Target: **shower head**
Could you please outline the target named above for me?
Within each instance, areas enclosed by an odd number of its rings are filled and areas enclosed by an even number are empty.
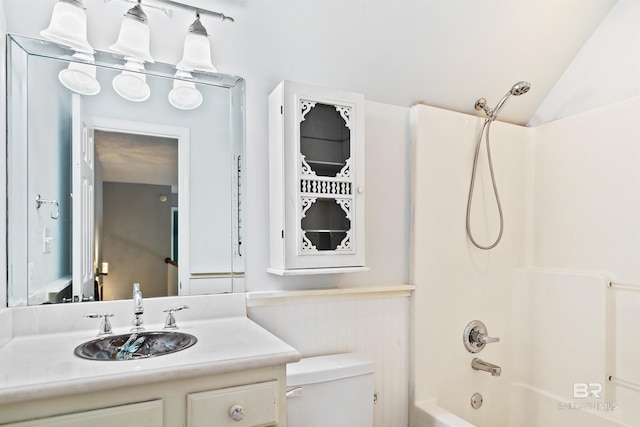
[[[531,87],[530,83],[524,81],[520,81],[512,86],[508,93],[504,95],[493,110],[489,109],[486,105],[486,100],[482,98],[476,102],[475,107],[478,110],[483,109],[487,115],[487,120],[495,120],[506,102],[512,95],[517,96],[521,95],[528,92]]]
[[[529,91],[531,87],[530,83],[525,81],[522,81],[517,83],[511,88],[510,93],[512,95],[518,96],[528,92]]]

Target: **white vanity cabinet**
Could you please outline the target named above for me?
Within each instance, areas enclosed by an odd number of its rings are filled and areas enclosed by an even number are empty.
[[[0,426],[23,427],[56,426],[63,427],[83,427],[87,426],[102,427],[173,427],[177,426],[198,427],[212,426],[259,427],[275,426],[286,427],[285,386],[285,369],[283,365],[214,375],[168,381],[163,379],[172,375],[159,375],[158,382],[113,388],[87,393],[0,405]]]
[[[322,88],[283,80],[269,96],[270,243],[270,272],[279,275],[343,272],[365,270],[364,235],[364,98],[362,94]]]

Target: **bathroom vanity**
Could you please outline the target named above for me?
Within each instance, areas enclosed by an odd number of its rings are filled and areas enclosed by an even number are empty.
[[[244,288],[241,218],[244,145],[244,79],[236,76],[199,72],[185,80],[171,64],[150,63],[134,77],[152,94],[147,101],[124,96],[115,84],[125,75],[122,56],[96,51],[90,60],[80,60],[70,48],[50,42],[10,34],[7,39],[8,86],[7,179],[7,291],[9,309],[0,310],[0,426],[24,426],[195,427],[208,425],[249,427],[286,426],[285,365],[300,360],[300,353],[247,318]],[[140,348],[150,348],[154,334],[131,336],[132,322],[148,331],[162,331],[169,309],[180,310],[174,317],[180,331],[198,342],[169,354],[141,357]],[[98,318],[109,318],[113,334],[123,336],[107,349],[122,360],[87,360],[76,355],[73,350],[111,329]],[[202,106],[184,112],[166,96],[186,82],[203,98]],[[66,77],[83,68],[97,90],[84,91]]]
[[[90,60],[81,60],[70,48],[50,42],[10,34],[7,39],[8,86],[7,179],[7,289],[8,309],[0,310],[0,426],[150,426],[239,426],[243,427],[286,426],[285,365],[300,360],[300,353],[247,318],[242,251],[242,199],[244,131],[244,79],[236,76],[199,72],[185,80],[171,64],[150,63],[134,77],[152,94],[147,101],[126,97],[117,88],[126,58],[97,50]],[[194,345],[169,354],[130,360],[86,360],[74,354],[74,349],[96,338],[101,316],[109,318],[114,333],[126,339],[108,348],[134,356],[127,343],[150,346],[140,335],[127,337],[133,322],[149,331],[162,331],[168,309],[185,308],[175,315],[179,331],[198,339]],[[187,83],[203,98],[203,105],[185,112],[166,97],[177,87]],[[84,91],[66,78],[82,68],[97,90]],[[130,284],[138,282],[133,299]],[[133,212],[130,207],[146,207]]]
[[[191,308],[176,315],[180,331],[195,336],[198,342],[190,348],[170,354],[146,359],[110,361],[85,360],[74,355],[74,347],[95,338],[98,326],[98,320],[85,318],[81,314],[98,308],[111,310],[114,334],[128,333],[132,316],[131,301],[122,301],[8,309],[1,315],[13,325],[13,337],[0,348],[0,425],[15,426],[190,426],[194,427],[208,425],[253,427],[286,425],[285,385],[285,364],[301,359],[298,352],[247,318],[244,312],[244,294],[230,294],[179,298],[156,298],[145,301],[145,325],[147,330],[161,330],[164,323],[163,306],[188,303]],[[28,316],[39,321],[23,323]]]

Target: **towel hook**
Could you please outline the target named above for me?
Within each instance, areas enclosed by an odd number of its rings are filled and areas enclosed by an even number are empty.
[[[36,208],[38,209],[44,204],[50,204],[55,206],[55,210],[52,210],[51,214],[50,212],[50,217],[53,219],[57,220],[59,217],[59,205],[58,201],[54,200],[47,200],[43,199],[41,195],[37,194],[35,198],[36,202]]]

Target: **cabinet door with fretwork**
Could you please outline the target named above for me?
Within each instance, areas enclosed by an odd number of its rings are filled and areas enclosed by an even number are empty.
[[[321,274],[365,270],[364,261],[364,95],[329,89],[284,81],[270,95],[270,209],[271,265],[269,271],[276,274]]]

